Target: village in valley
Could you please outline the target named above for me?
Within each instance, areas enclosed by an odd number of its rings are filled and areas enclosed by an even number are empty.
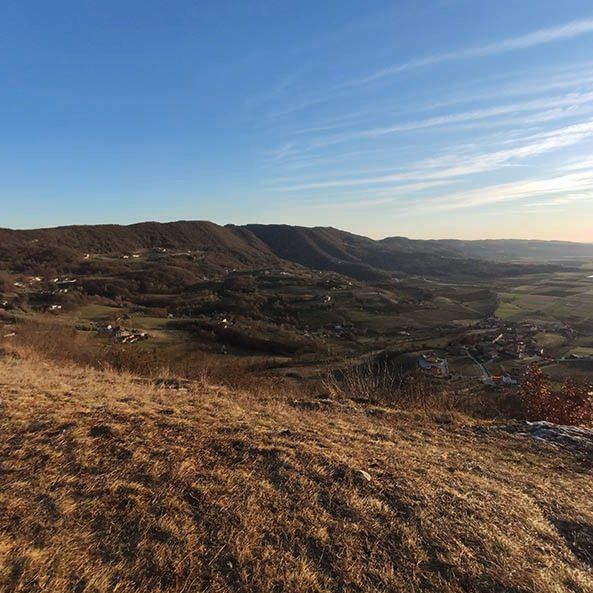
[[[517,388],[527,366],[535,364],[550,370],[559,378],[577,368],[579,375],[593,376],[593,311],[569,305],[583,303],[593,286],[583,274],[497,279],[494,286],[467,282],[434,283],[423,277],[400,275],[378,282],[365,282],[338,273],[288,265],[284,268],[241,269],[203,266],[209,255],[203,250],[154,249],[120,254],[81,254],[82,263],[93,272],[53,276],[12,274],[0,300],[0,321],[4,324],[3,338],[17,337],[19,324],[28,320],[69,326],[92,341],[161,352],[163,356],[188,357],[198,348],[231,361],[244,357],[264,363],[268,371],[311,377],[327,366],[346,365],[388,354],[403,373],[417,371],[434,380],[468,381],[487,389]],[[180,264],[199,271],[179,285],[150,271],[165,270]]]
[[[447,379],[461,375],[451,370],[449,358],[466,357],[473,362],[479,374],[479,380],[486,386],[494,388],[499,387],[518,386],[524,365],[546,362],[545,349],[536,341],[536,335],[543,329],[532,323],[518,323],[502,320],[496,317],[490,317],[477,323],[461,335],[456,337],[447,344],[444,355],[438,356],[434,353],[420,355],[419,368],[435,377]]]

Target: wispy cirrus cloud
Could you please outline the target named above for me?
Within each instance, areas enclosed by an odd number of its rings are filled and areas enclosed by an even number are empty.
[[[401,73],[431,66],[459,60],[491,56],[575,38],[588,34],[593,33],[593,18],[572,21],[558,26],[538,30],[514,37],[507,38],[487,44],[468,47],[414,59],[378,70],[370,74],[344,82],[335,83],[316,93],[307,93],[289,105],[285,105],[271,116],[271,120],[282,118],[323,103],[329,103],[338,96],[342,96],[357,87]]]
[[[405,184],[394,189],[390,188],[369,194],[361,193],[346,198],[341,194],[342,199],[326,200],[312,204],[311,208],[322,209],[333,209],[337,208],[360,209],[375,206],[395,205],[399,210],[420,215],[430,212],[456,210],[483,207],[501,203],[522,202],[522,211],[531,212],[552,208],[560,208],[575,203],[593,200],[593,172],[587,173],[554,176],[546,178],[534,178],[523,181],[485,186],[465,191],[451,192],[431,198],[423,197],[414,197],[414,193],[427,189],[447,185],[447,180],[432,181]]]
[[[317,121],[315,125],[294,129],[291,133],[296,135],[350,128],[358,123],[383,115],[392,116],[397,114],[429,112],[458,105],[492,101],[493,97],[498,101],[506,97],[535,96],[572,89],[574,92],[586,90],[593,85],[593,61],[573,63],[569,66],[520,71],[492,76],[485,76],[466,84],[454,88],[446,95],[438,99],[419,104],[406,102],[402,103],[396,111],[392,99],[370,106],[366,100],[363,108],[345,112],[328,119]],[[329,93],[323,98],[323,102],[329,102],[336,97]],[[287,112],[297,113],[301,106]],[[317,101],[305,104],[309,107]]]
[[[582,105],[593,104],[593,91],[570,93],[550,98],[532,100],[507,104],[460,112],[456,112],[418,120],[400,122],[395,124],[336,134],[332,134],[313,139],[306,143],[293,143],[291,155],[316,149],[348,142],[359,139],[371,139],[392,134],[447,126],[496,118],[530,112],[540,111],[544,121],[550,121],[565,114],[557,110],[555,114],[551,111],[565,107],[573,110]]]
[[[376,128],[364,131],[361,135],[372,137],[403,131],[407,131],[447,125],[496,117],[530,111],[541,110],[548,110],[566,106],[574,107],[581,104],[593,101],[593,92],[571,94],[551,99],[541,99],[498,106],[482,109],[444,115],[417,121]]]
[[[466,111],[448,113],[426,118],[399,122],[392,124],[337,133],[324,133],[323,129],[318,130],[318,137],[303,140],[293,136],[288,138],[288,142],[268,154],[277,162],[308,161],[315,153],[343,144],[355,145],[356,141],[362,141],[367,149],[369,141],[387,136],[446,127],[462,130],[465,126],[491,128],[496,125],[500,129],[506,126],[512,126],[519,130],[528,125],[536,125],[579,116],[589,116],[593,108],[593,90],[588,89],[544,98],[540,98],[473,109]],[[509,133],[510,139],[514,135]]]
[[[579,160],[570,162],[560,166],[560,170],[567,171],[574,171],[586,169],[589,170],[593,170],[593,158],[589,157],[584,159]]]
[[[557,200],[564,198],[564,204],[574,200],[568,196],[587,195],[593,190],[593,171],[584,173],[555,176],[494,185],[476,188],[468,191],[452,193],[430,200],[425,201],[417,210],[421,211],[425,209],[445,211],[488,206],[493,204],[537,198],[545,196],[557,196]]]
[[[481,77],[469,84],[456,88],[447,96],[417,106],[418,111],[428,111],[450,107],[461,104],[489,101],[493,98],[492,89],[496,88],[496,99],[499,100],[506,97],[523,96],[536,96],[571,89],[582,89],[593,84],[593,62],[576,63],[568,67],[539,70],[524,70],[516,71],[494,78],[489,76]]]
[[[532,135],[524,139],[522,144],[507,149],[481,153],[476,156],[469,156],[450,165],[438,168],[438,164],[455,161],[452,157],[446,155],[440,159],[431,159],[425,162],[409,166],[406,171],[393,174],[354,178],[327,179],[306,183],[281,186],[276,189],[280,191],[292,191],[315,190],[343,187],[366,186],[390,184],[417,179],[440,179],[465,176],[494,170],[501,167],[517,163],[526,158],[533,157],[562,148],[574,145],[589,137],[593,136],[593,118],[583,122]]]
[[[556,196],[546,200],[525,204],[524,207],[527,210],[534,211],[541,209],[555,208],[557,209],[576,202],[581,202],[587,200],[593,200],[593,193],[570,193],[564,195]]]
[[[351,192],[341,192],[336,196],[337,200],[328,200],[326,199],[322,202],[316,201],[311,203],[310,208],[321,209],[327,208],[334,209],[337,207],[351,209],[363,209],[369,206],[385,205],[404,200],[410,200],[417,193],[451,184],[448,180],[437,180],[424,182],[410,183],[398,186],[395,188],[388,188],[381,190],[374,190],[371,194],[363,192],[359,190]]]
[[[285,193],[291,202],[307,203],[309,208],[364,212],[364,208],[396,212],[414,217],[418,213],[433,219],[440,212],[482,207],[487,213],[531,212],[590,211],[593,206],[593,161],[588,155],[593,144],[593,61],[533,61],[504,61],[502,68],[477,72],[472,68],[469,77],[432,77],[433,69],[427,68],[413,77],[394,76],[401,72],[467,59],[480,58],[576,38],[593,33],[593,17],[513,37],[412,60],[377,71],[364,78],[324,88],[323,107],[311,107],[317,98],[298,106],[301,113],[267,128],[271,140],[280,148],[268,154],[269,177],[261,184],[266,192]],[[365,84],[391,75],[395,78],[388,84]]]
[[[415,59],[377,71],[363,78],[356,80],[351,84],[365,84],[389,76],[407,71],[448,62],[471,58],[491,56],[534,47],[558,41],[575,38],[583,35],[593,33],[593,19],[581,19],[558,26],[538,30],[514,37],[507,38],[487,44],[432,55]]]

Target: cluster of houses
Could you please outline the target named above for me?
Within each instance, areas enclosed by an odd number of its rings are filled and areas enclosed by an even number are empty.
[[[67,293],[69,289],[74,287],[78,283],[77,279],[67,278],[55,278],[51,280],[51,283],[55,285],[55,288],[58,292]]]
[[[13,284],[15,288],[21,288],[19,289],[36,287],[40,283],[45,282],[52,286],[53,291],[63,291],[67,292],[67,289],[72,287],[77,283],[77,279],[69,278],[68,277],[64,278],[56,277],[47,281],[43,278],[39,276],[32,276],[24,280],[16,281]]]
[[[118,325],[106,324],[108,325],[100,326],[96,329],[99,335],[105,335],[113,338],[123,344],[132,344],[149,338],[148,334],[142,330],[134,329],[126,329]]]
[[[418,358],[418,369],[423,373],[434,378],[447,379],[452,376],[447,359],[440,357],[433,353],[423,354]],[[512,377],[507,372],[499,375],[488,375],[484,369],[484,373],[480,380],[484,386],[493,388],[512,387],[519,385],[517,380]]]
[[[418,363],[419,369],[423,372],[433,377],[442,378],[448,378],[450,375],[449,365],[447,360],[432,354],[424,354],[419,357]]]
[[[507,359],[520,360],[531,358],[540,358],[544,356],[544,349],[537,343],[535,336],[539,331],[538,327],[529,323],[517,323],[501,320],[497,318],[491,318],[482,321],[464,336],[462,340],[449,344],[449,351],[455,354],[467,351],[480,362],[485,363],[505,358]]]
[[[538,326],[528,323],[520,323],[516,324],[505,324],[502,330],[496,337],[493,342],[500,350],[504,354],[513,358],[521,359],[526,358],[540,358],[544,356],[544,348],[536,342],[535,336],[539,331]]]
[[[36,306],[43,311],[55,314],[61,312],[62,306],[55,297],[66,294],[70,291],[77,288],[78,279],[67,277],[57,277],[49,279],[43,278],[39,276],[30,276],[13,282],[15,292],[28,295],[31,305]],[[10,306],[7,300],[3,308]]]
[[[354,284],[352,282],[340,276],[327,276],[318,281],[318,286],[326,289],[333,290],[343,290],[351,288]]]

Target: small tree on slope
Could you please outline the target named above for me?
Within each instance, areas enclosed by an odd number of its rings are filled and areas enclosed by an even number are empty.
[[[555,388],[538,366],[530,366],[525,373],[521,391],[521,399],[529,420],[543,420],[559,424],[589,426],[593,426],[593,398],[590,386],[578,383],[571,378],[566,379],[560,388]]]

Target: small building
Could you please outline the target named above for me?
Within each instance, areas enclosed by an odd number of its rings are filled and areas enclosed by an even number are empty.
[[[433,376],[443,378],[449,377],[450,373],[447,360],[433,355],[422,355],[419,360],[418,363],[421,370]]]
[[[494,375],[496,376],[485,377],[482,381],[484,385],[495,388],[502,387],[512,387],[518,385],[518,381],[514,379],[508,374],[504,374],[502,375]]]

